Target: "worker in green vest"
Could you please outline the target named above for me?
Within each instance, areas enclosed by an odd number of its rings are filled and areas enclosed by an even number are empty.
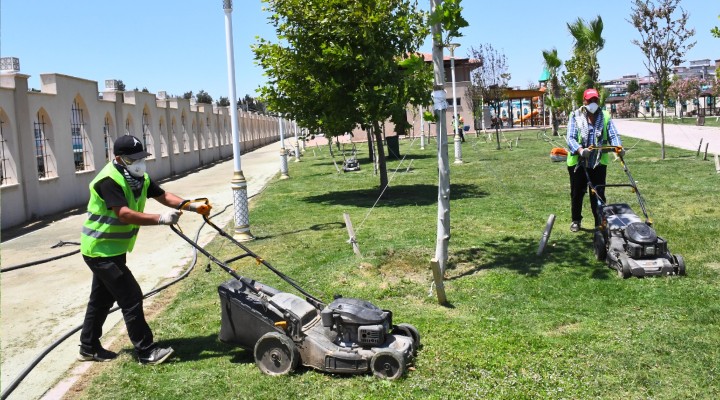
[[[209,204],[190,202],[162,189],[145,172],[145,158],[150,155],[136,137],[124,134],[114,142],[114,159],[101,170],[89,185],[90,195],[87,209],[88,215],[83,227],[81,237],[81,252],[85,262],[93,273],[91,291],[80,338],[80,350],[78,359],[82,361],[109,361],[117,357],[116,353],[103,348],[100,341],[103,326],[112,305],[116,302],[122,311],[128,335],[134,347],[141,364],[161,364],[173,353],[172,347],[161,347],[154,340],[152,332],[145,319],[143,308],[143,294],[137,281],[126,264],[126,253],[132,251],[141,225],[175,225],[184,209],[207,215],[211,208]],[[153,198],[170,209],[160,214],[144,213],[146,198]]]
[[[588,176],[594,185],[605,185],[608,160],[608,153],[602,153],[597,150],[590,150],[591,147],[614,146],[621,148],[622,144],[616,128],[610,117],[610,113],[601,110],[599,106],[599,95],[596,89],[591,88],[584,91],[583,96],[583,105],[571,114],[568,122],[567,135],[568,154],[567,161],[570,180],[571,214],[572,222],[570,228],[571,232],[577,232],[581,229],[582,211],[582,204],[588,184]],[[597,208],[597,198],[594,192],[590,192],[590,202],[596,228],[600,225],[600,221]],[[604,187],[597,187],[597,194],[605,203]]]

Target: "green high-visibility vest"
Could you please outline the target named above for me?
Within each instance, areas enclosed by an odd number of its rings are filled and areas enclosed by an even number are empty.
[[[611,116],[608,111],[603,110],[602,112],[604,117],[602,135],[602,141],[607,143],[608,139],[608,126]],[[569,154],[567,158],[567,166],[574,166],[578,164],[579,158],[579,154]],[[602,153],[600,159],[600,163],[603,165],[608,165],[609,159],[608,153]],[[581,139],[579,129],[576,129],[575,136],[576,134],[576,141],[579,143]]]
[[[140,196],[136,198],[123,176],[111,162],[107,164],[89,184],[90,196],[87,209],[88,217],[83,226],[81,237],[81,253],[86,256],[93,257],[109,257],[123,254],[132,251],[139,229],[138,225],[122,223],[112,209],[108,209],[107,205],[94,188],[99,181],[108,177],[112,179],[121,186],[128,202],[128,207],[135,211],[143,212],[147,196],[147,190],[149,186],[149,178],[146,173],[143,186]]]

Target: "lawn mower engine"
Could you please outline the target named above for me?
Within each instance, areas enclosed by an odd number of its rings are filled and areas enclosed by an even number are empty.
[[[403,375],[407,367],[413,360],[420,345],[420,337],[416,328],[409,324],[392,325],[392,311],[381,309],[369,302],[359,299],[338,297],[327,306],[313,305],[306,299],[243,278],[226,282],[218,287],[222,308],[222,319],[219,337],[221,341],[238,345],[247,349],[253,349],[255,361],[261,371],[269,375],[280,375],[290,373],[300,364],[330,373],[357,374],[372,371],[378,378],[395,379]]]
[[[679,255],[672,255],[668,250],[667,241],[657,235],[655,231],[649,224],[642,221],[626,203],[607,204],[602,209],[603,222],[601,228],[595,232],[594,243],[596,257],[600,260],[606,260],[610,268],[617,270],[619,276],[625,278],[632,276],[640,277],[662,275],[685,275],[685,264],[683,258]]]

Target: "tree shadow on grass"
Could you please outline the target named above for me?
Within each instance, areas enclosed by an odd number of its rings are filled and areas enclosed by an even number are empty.
[[[173,360],[183,362],[196,361],[213,358],[228,358],[232,357],[232,362],[241,362],[247,359],[247,362],[254,362],[253,358],[252,351],[245,351],[240,347],[220,342],[216,333],[204,336],[185,337],[163,340],[161,346],[171,346],[175,351]]]
[[[345,228],[345,222],[327,222],[329,223],[316,224],[311,226],[307,228],[290,231],[283,232],[272,235],[262,236],[256,236],[255,239],[260,240],[282,236],[286,235],[290,235],[297,234],[302,232],[311,231],[321,231],[330,230],[341,229]]]
[[[437,203],[437,186],[425,184],[409,185],[389,186],[382,200],[376,206],[397,207],[412,205],[425,206]],[[301,200],[311,203],[317,203],[325,205],[333,205],[352,206],[369,208],[375,205],[378,193],[378,188],[336,191],[314,196],[307,196]],[[487,197],[488,193],[480,189],[478,185],[460,184],[451,184],[452,199]]]
[[[463,250],[453,254],[448,266],[448,280],[453,280],[472,275],[484,270],[499,269],[507,269],[526,276],[535,277],[541,274],[545,264],[551,262],[564,269],[569,268],[574,269],[578,275],[586,276],[589,271],[592,279],[609,279],[611,271],[604,263],[583,257],[577,257],[578,254],[593,254],[592,235],[575,235],[568,239],[549,243],[541,256],[536,256],[540,239],[511,237],[507,236],[499,240],[480,244],[478,247]],[[472,267],[462,270],[458,267],[462,264],[467,264]]]

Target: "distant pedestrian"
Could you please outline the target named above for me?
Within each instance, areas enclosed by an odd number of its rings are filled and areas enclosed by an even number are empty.
[[[570,228],[571,232],[578,232],[581,227],[583,199],[588,185],[588,175],[593,185],[605,185],[607,168],[609,157],[607,153],[602,153],[597,150],[590,151],[589,147],[612,146],[621,147],[622,143],[609,112],[599,109],[599,96],[597,90],[591,88],[584,91],[583,98],[583,106],[575,110],[570,116],[567,129],[567,144],[569,149],[567,161],[571,190],[571,214],[572,222]],[[591,208],[595,221],[595,227],[600,226],[600,221],[597,208],[597,198],[595,193],[591,192],[590,197]],[[605,203],[604,186],[599,186],[596,193]],[[623,155],[624,150],[620,150]]]
[[[154,340],[152,332],[145,319],[143,308],[143,292],[126,263],[126,253],[132,251],[141,225],[171,225],[177,223],[183,209],[205,214],[209,213],[212,206],[190,202],[160,188],[145,172],[145,158],[150,155],[135,136],[126,135],[118,138],[114,143],[114,157],[89,184],[90,196],[87,209],[88,215],[83,227],[81,238],[81,252],[85,262],[93,273],[91,291],[80,338],[80,349],[78,359],[82,361],[109,361],[117,357],[116,353],[103,348],[100,341],[103,326],[112,305],[116,301],[122,311],[128,335],[142,364],[161,364],[173,353],[172,347],[160,347]],[[159,214],[148,214],[143,212],[147,198],[152,198],[172,209]]]
[[[453,129],[454,134],[458,134],[460,137],[462,142],[465,142],[464,133],[464,119],[459,115],[461,114],[457,114],[457,115],[453,117],[452,123]]]

